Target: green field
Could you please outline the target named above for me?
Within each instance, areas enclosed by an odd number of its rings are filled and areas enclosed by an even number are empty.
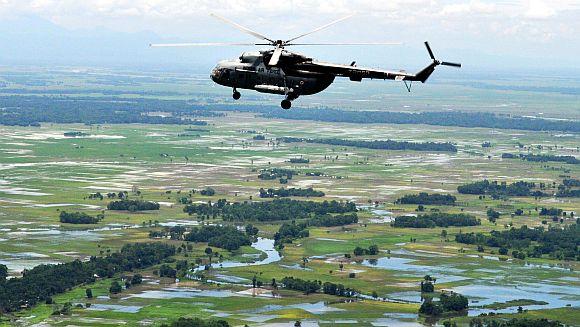
[[[417,314],[421,299],[418,284],[426,274],[437,277],[436,290],[453,290],[470,298],[469,317],[493,311],[510,316],[544,317],[572,325],[580,325],[580,264],[576,261],[558,261],[546,257],[521,260],[497,254],[497,248],[487,248],[481,254],[474,245],[455,243],[454,235],[461,232],[503,230],[510,226],[541,226],[543,219],[534,208],[554,207],[578,214],[580,198],[520,197],[496,200],[456,193],[459,185],[484,179],[512,182],[522,180],[550,185],[562,183],[563,176],[580,179],[580,166],[553,162],[543,163],[501,158],[502,153],[528,153],[517,145],[543,146],[542,154],[579,156],[580,135],[525,131],[472,128],[376,124],[364,125],[264,119],[250,113],[227,112],[226,116],[208,118],[207,132],[182,137],[187,125],[121,125],[43,124],[40,128],[0,126],[0,263],[8,266],[11,277],[42,263],[55,264],[115,251],[128,242],[150,241],[148,231],[164,226],[222,223],[221,219],[201,221],[184,213],[179,198],[193,189],[215,188],[217,194],[209,197],[194,193],[192,202],[216,201],[223,198],[232,202],[259,201],[258,189],[282,187],[278,182],[258,179],[259,169],[286,168],[301,171],[284,187],[311,188],[325,192],[324,200],[354,201],[360,209],[358,224],[338,227],[310,227],[310,236],[286,245],[280,253],[281,259],[270,263],[223,268],[214,265],[207,276],[219,283],[207,283],[182,277],[178,281],[155,276],[156,267],[142,271],[146,282],[112,297],[107,294],[111,279],[100,280],[54,297],[55,304],[43,304],[1,317],[4,324],[70,326],[157,325],[183,317],[222,318],[234,325],[292,325],[300,319],[304,326],[422,326],[442,323]],[[482,220],[482,226],[418,229],[390,227],[394,216],[416,213],[417,205],[394,204],[403,195],[421,192],[450,193],[457,197],[457,206],[426,206],[426,210],[471,214]],[[278,143],[275,138],[287,136],[305,138],[337,138],[359,140],[403,140],[417,142],[453,142],[458,146],[458,153],[377,150],[316,144]],[[270,281],[288,276],[345,284],[366,296],[356,300],[321,294],[306,295],[292,291],[271,292]],[[214,89],[192,77],[175,76],[151,82],[141,92],[175,92],[181,95],[152,96],[162,98],[186,98],[207,101],[198,89]],[[105,210],[109,200],[88,199],[89,194],[128,191],[132,197],[161,203],[160,211],[130,213]],[[76,74],[59,74],[65,84],[36,87],[13,84],[25,94],[31,90],[98,89]],[[93,215],[104,212],[105,218],[96,225],[72,225],[59,223],[59,211],[81,211]],[[250,262],[266,258],[261,250],[246,246],[232,253],[217,248],[225,261]],[[579,114],[565,95],[551,95],[543,100],[568,108],[569,117]],[[344,258],[356,248],[377,245],[381,251],[377,256]],[[271,239],[281,223],[256,223],[260,237]],[[103,90],[115,90],[114,79],[108,75],[88,75]],[[469,103],[475,108],[484,102],[484,90],[471,89]],[[195,243],[191,253],[178,259],[202,258],[207,244]],[[55,316],[51,313],[68,301],[75,306],[71,315]],[[503,212],[496,224],[489,223],[486,214],[488,207]],[[254,275],[267,286],[255,291],[249,285]],[[48,72],[37,72],[32,75],[53,82],[57,79]],[[287,160],[301,156],[310,160],[309,164],[291,164]],[[424,108],[426,93],[413,101],[415,108]],[[549,220],[546,225],[576,224],[568,215],[562,223]],[[64,137],[67,131],[87,132],[85,137]],[[468,317],[451,317],[460,324],[468,325]],[[253,130],[266,136],[266,140],[253,140]],[[85,288],[91,287],[96,298],[86,299]],[[517,92],[510,100],[526,98],[525,92]],[[517,300],[542,300],[547,304],[536,304]],[[144,85],[119,89],[135,92]],[[316,177],[303,174],[316,171],[325,175]],[[517,209],[523,209],[523,216],[510,215]],[[443,228],[448,232],[447,241],[441,235]],[[179,241],[153,240],[181,245]],[[520,304],[528,311],[516,313]],[[481,147],[488,140],[493,147]],[[104,96],[90,92],[81,95]],[[526,114],[538,112],[536,106]],[[522,113],[520,106],[512,113]]]

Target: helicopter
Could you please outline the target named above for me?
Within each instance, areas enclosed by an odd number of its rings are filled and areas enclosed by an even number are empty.
[[[283,109],[290,109],[294,100],[301,96],[311,95],[324,91],[333,83],[336,77],[344,77],[356,82],[360,82],[364,79],[377,79],[402,81],[409,93],[413,82],[425,83],[433,73],[436,67],[440,65],[460,68],[462,64],[437,60],[428,42],[424,43],[432,62],[417,73],[409,73],[403,70],[395,71],[358,67],[354,60],[350,65],[327,63],[287,50],[290,46],[336,46],[395,45],[399,43],[295,43],[296,40],[320,31],[354,16],[349,15],[287,40],[272,39],[228,19],[215,14],[210,15],[240,30],[261,40],[261,43],[192,43],[150,44],[151,47],[225,46],[272,46],[273,49],[268,50],[245,52],[236,60],[221,60],[212,71],[210,77],[217,84],[233,89],[232,98],[239,101],[241,94],[238,89],[246,89],[264,93],[283,95],[285,99],[280,102]]]

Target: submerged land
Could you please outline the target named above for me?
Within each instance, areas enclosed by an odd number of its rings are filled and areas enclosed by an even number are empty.
[[[6,280],[0,283],[0,301],[3,325],[136,326],[170,324],[180,317],[223,320],[233,326],[332,326],[469,326],[475,318],[547,320],[578,327],[580,319],[579,231],[577,217],[580,206],[580,132],[579,81],[564,76],[554,83],[567,83],[566,90],[538,86],[538,78],[529,75],[523,84],[495,79],[448,81],[443,79],[408,96],[391,84],[374,83],[360,94],[346,90],[349,84],[340,82],[325,95],[304,100],[305,109],[285,111],[263,103],[276,103],[276,98],[245,92],[241,104],[230,100],[228,91],[212,86],[204,75],[117,72],[88,70],[0,70],[0,215],[0,265],[6,266]],[[468,308],[428,315],[423,304],[453,292],[468,298]],[[56,292],[54,272],[49,265],[70,264],[77,259],[86,276]],[[138,242],[175,248],[140,249],[147,263],[125,246]],[[32,286],[43,291],[23,293]]]

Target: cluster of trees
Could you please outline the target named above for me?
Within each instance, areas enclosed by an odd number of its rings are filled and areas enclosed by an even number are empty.
[[[297,223],[293,220],[292,223],[285,223],[281,225],[277,233],[275,233],[274,238],[276,247],[286,243],[292,243],[293,240],[299,238],[304,238],[309,236],[309,232],[307,228],[308,226],[306,222]]]
[[[293,158],[289,159],[289,162],[295,164],[306,164],[310,163],[310,160],[305,158]]]
[[[456,201],[456,197],[452,195],[448,194],[429,194],[425,192],[422,192],[418,194],[409,194],[402,197],[395,201],[398,204],[409,204],[432,205],[454,205]]]
[[[289,199],[275,199],[271,201],[255,202],[239,202],[231,203],[225,200],[221,200],[214,204],[210,203],[204,204],[191,204],[184,207],[184,212],[191,215],[195,214],[199,216],[211,216],[215,217],[220,216],[227,221],[272,221],[302,219],[308,218],[312,215],[323,215],[331,213],[343,214],[357,211],[355,204],[351,202],[325,201],[320,202],[310,201],[304,201]]]
[[[327,227],[342,226],[351,224],[358,223],[358,215],[355,213],[349,213],[351,214],[335,215],[318,215],[308,220],[308,226]]]
[[[511,184],[504,182],[499,183],[495,181],[484,180],[459,186],[457,189],[459,193],[463,194],[484,195],[490,195],[494,198],[499,198],[509,196],[529,196],[540,197],[548,195],[540,191],[534,191],[536,184],[532,182],[519,181]]]
[[[431,277],[430,275],[426,275],[425,277],[424,275],[424,279],[420,284],[420,291],[423,293],[433,293],[435,289],[434,286],[436,279]]]
[[[546,208],[542,207],[540,210],[539,215],[542,216],[558,216],[562,215],[563,210],[562,209],[554,208]]]
[[[0,125],[33,126],[39,126],[42,122],[60,123],[109,124],[169,124],[192,125],[207,125],[207,122],[189,118],[198,116],[209,117],[223,116],[224,114],[216,111],[200,110],[184,101],[160,100],[148,98],[127,98],[105,97],[96,98],[88,97],[66,97],[60,96],[56,97],[38,96],[1,96],[0,101],[3,105],[3,113],[0,117]],[[163,117],[149,114],[156,111],[171,112],[171,117]]]
[[[556,194],[557,197],[580,197],[580,189],[573,189],[576,187],[580,187],[580,180],[576,179],[564,179],[562,184],[558,186],[558,190]]]
[[[151,231],[149,235],[152,238],[157,238],[168,237],[174,240],[183,240],[191,242],[199,242],[208,243],[208,245],[225,249],[229,251],[234,251],[245,245],[250,245],[251,243],[250,235],[256,235],[259,229],[249,224],[246,228],[246,233],[243,232],[232,226],[206,225],[208,226],[194,227],[189,229],[183,226],[177,226],[165,228],[163,231]]]
[[[59,216],[60,223],[81,224],[97,224],[100,220],[104,219],[104,214],[99,214],[95,217],[96,216],[91,216],[85,213],[77,212],[71,213],[64,211],[62,211]]]
[[[203,196],[214,196],[216,193],[215,189],[211,188],[212,187],[208,187],[200,191],[200,194]]]
[[[277,110],[277,108],[256,110],[258,108],[244,108],[248,110],[263,112],[263,116],[269,118],[278,118],[298,120],[309,120],[331,122],[344,122],[362,124],[374,124],[378,123],[395,124],[422,124],[442,126],[479,127],[499,129],[515,129],[539,131],[557,131],[580,132],[580,123],[576,121],[556,121],[545,119],[512,116],[508,115],[498,115],[493,113],[475,112],[426,112],[416,113],[381,111],[355,111],[332,109],[297,109],[290,112]],[[241,109],[236,105],[236,109]]]
[[[185,237],[185,241],[198,242],[207,242],[210,246],[222,248],[231,251],[237,250],[242,246],[251,244],[251,240],[247,234],[232,226],[204,226],[202,227],[194,227]]]
[[[455,240],[459,243],[470,244],[474,244],[482,246],[499,247],[499,254],[507,254],[509,249],[518,250],[511,253],[516,257],[523,259],[526,255],[529,257],[540,257],[547,254],[551,258],[563,260],[580,260],[580,254],[578,246],[580,243],[580,228],[578,224],[574,224],[558,228],[550,228],[546,230],[542,227],[530,228],[523,226],[518,229],[514,228],[504,231],[491,231],[489,235],[481,233],[460,233],[455,236]]]
[[[316,280],[304,280],[299,278],[289,277],[284,277],[281,282],[284,288],[292,290],[304,292],[307,295],[311,293],[317,293],[321,288],[321,282]]]
[[[95,282],[96,276],[103,277],[113,277],[116,273],[149,267],[160,263],[167,258],[175,254],[175,247],[161,243],[131,243],[123,246],[120,250],[105,257],[91,257],[89,261],[83,262],[79,260],[57,265],[39,265],[30,270],[25,270],[20,278],[12,278],[0,283],[0,312],[12,312],[50,300],[52,296],[66,291],[81,284]]]
[[[401,150],[424,151],[458,152],[456,146],[448,142],[444,143],[429,142],[419,143],[410,142],[406,141],[380,140],[367,141],[361,140],[350,140],[331,138],[333,139],[310,139],[290,137],[284,137],[277,140],[287,143],[299,143],[303,142],[354,147],[384,150]]]
[[[172,278],[176,278],[177,274],[177,270],[166,264],[162,264],[164,265],[161,265],[158,271],[159,276],[162,277]]]
[[[354,249],[353,253],[355,256],[372,255],[376,255],[379,253],[379,249],[377,245],[370,245],[368,249],[362,248],[358,246]]]
[[[298,197],[321,197],[325,196],[325,193],[321,191],[316,191],[311,187],[306,189],[298,188],[291,188],[287,189],[283,188],[277,189],[269,189],[265,190],[264,188],[260,188],[259,192],[261,198],[287,197],[295,196]]]
[[[278,179],[282,181],[284,180],[285,181],[289,180],[293,178],[293,176],[297,174],[297,172],[293,170],[281,168],[273,168],[271,169],[265,169],[261,170],[259,175],[258,176],[259,179],[266,180],[274,180]]]
[[[229,323],[224,320],[213,320],[215,319],[208,320],[204,320],[200,318],[183,318],[183,317],[169,324],[162,324],[161,327],[230,327]]]
[[[78,137],[89,136],[90,134],[85,132],[77,131],[72,131],[68,132],[64,132],[63,136],[64,135],[66,137]]]
[[[438,302],[434,301],[430,298],[426,298],[423,302],[419,310],[419,313],[432,316],[437,316],[449,312],[458,312],[463,311],[468,309],[468,299],[464,296],[460,294],[456,293],[442,293],[440,297]]]
[[[391,226],[397,227],[420,228],[447,227],[452,226],[460,227],[465,226],[472,226],[481,225],[481,220],[471,215],[461,213],[457,214],[435,212],[417,216],[397,216]]]
[[[509,153],[502,154],[502,158],[507,159],[514,159],[519,157],[523,160],[533,162],[559,162],[571,164],[580,164],[580,160],[573,156],[560,156],[556,155],[538,154],[522,154],[516,155]]]
[[[110,202],[107,206],[107,210],[125,210],[133,212],[138,211],[142,211],[159,210],[160,208],[159,203],[155,202],[139,200],[134,200],[122,199],[124,200],[114,201]]]
[[[501,214],[501,213],[491,208],[488,208],[487,212],[486,212],[488,219],[490,222],[494,223],[500,218]]]
[[[528,318],[513,318],[508,320],[504,319],[495,318],[487,317],[475,317],[469,322],[469,327],[566,327],[558,321],[553,321],[543,318],[538,319]]]
[[[304,292],[305,294],[309,294],[314,293],[321,291],[325,294],[346,297],[350,297],[354,296],[359,293],[355,290],[350,288],[346,288],[343,284],[339,284],[328,282],[322,283],[321,281],[313,280],[304,280],[299,278],[289,277],[284,277],[281,282],[284,288],[292,290]]]

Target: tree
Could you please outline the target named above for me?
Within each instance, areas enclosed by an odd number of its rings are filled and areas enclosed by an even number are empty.
[[[257,235],[259,231],[257,227],[253,226],[252,224],[248,224],[247,226],[246,224],[245,230],[246,234],[251,236],[255,236]]]
[[[212,260],[212,256],[213,252],[212,248],[208,247],[206,247],[205,251],[204,251],[206,255],[207,255],[209,259],[209,263],[211,264]]]
[[[122,292],[122,287],[119,282],[115,280],[115,281],[112,282],[110,288],[109,287],[109,292],[112,294],[117,294]]]
[[[131,284],[134,285],[141,284],[142,282],[142,275],[140,274],[135,274],[131,279]]]
[[[7,277],[8,277],[8,269],[6,265],[2,264],[0,264],[0,283],[1,283],[5,282]]]
[[[92,289],[88,288],[86,290],[86,294],[87,298],[92,299],[90,298],[94,298],[93,297]]]

